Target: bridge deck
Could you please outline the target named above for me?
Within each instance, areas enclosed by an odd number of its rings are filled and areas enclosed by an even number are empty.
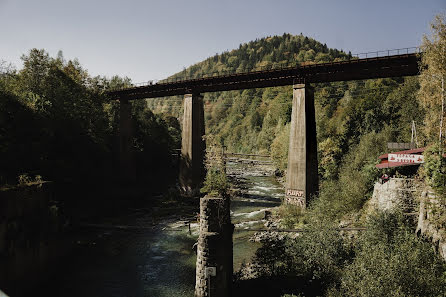
[[[185,80],[170,82],[163,82],[151,85],[130,88],[109,92],[110,99],[125,99],[129,100],[160,97],[178,95],[182,95],[190,93],[200,93],[270,87],[290,85],[300,83],[316,83],[367,79],[393,77],[410,76],[417,75],[419,71],[418,65],[419,57],[415,52],[410,54],[394,55],[381,57],[358,59],[343,61],[313,64],[277,69],[234,74]]]

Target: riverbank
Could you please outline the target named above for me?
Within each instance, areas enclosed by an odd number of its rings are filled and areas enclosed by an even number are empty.
[[[90,191],[88,196],[79,197],[75,205],[71,204],[70,213],[65,214],[70,227],[67,233],[70,252],[68,256],[59,258],[56,273],[30,292],[36,295],[55,296],[95,296],[130,296],[134,297],[153,296],[157,297],[172,296],[193,296],[194,292],[196,255],[193,248],[198,236],[198,198],[181,198],[176,191],[170,190],[160,195],[142,187],[135,186],[126,188],[116,186],[116,190],[109,189],[105,197],[99,189]],[[273,168],[250,166],[228,162],[227,171],[231,182],[233,195],[231,209],[232,220],[236,227],[233,238],[234,260],[234,272],[250,260],[261,244],[250,240],[256,232],[248,230],[265,226],[265,211],[269,211],[280,205],[283,189],[274,176]],[[80,194],[78,190],[69,194],[74,197]],[[101,197],[96,200],[91,197]]]
[[[195,253],[192,248],[198,235],[188,231],[190,222],[198,211],[198,199],[184,198],[169,193],[157,196],[142,195],[123,201],[114,198],[106,215],[96,215],[93,211],[74,222],[71,235],[73,248],[73,253],[61,263],[58,274],[50,281],[41,285],[37,290],[46,296],[117,296],[192,296],[195,273]]]

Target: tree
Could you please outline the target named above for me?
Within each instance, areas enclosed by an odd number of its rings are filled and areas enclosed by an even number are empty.
[[[444,91],[444,81],[446,77],[446,24],[445,15],[437,15],[431,25],[431,36],[424,36],[421,48],[422,52],[420,80],[420,89],[418,95],[419,100],[426,110],[424,131],[427,141],[431,142],[440,138],[443,142],[444,126],[444,121],[443,119],[445,114],[444,105],[445,96]]]
[[[319,143],[319,150],[321,155],[320,160],[320,165],[319,163],[321,174],[325,179],[335,179],[337,176],[339,168],[339,164],[338,163],[341,150],[338,143],[329,137],[323,141]]]
[[[24,67],[21,73],[21,77],[24,84],[27,88],[27,90],[35,94],[40,95],[42,94],[43,90],[42,82],[49,70],[50,58],[47,52],[42,49],[32,49],[28,55],[22,55],[21,59],[23,60]]]

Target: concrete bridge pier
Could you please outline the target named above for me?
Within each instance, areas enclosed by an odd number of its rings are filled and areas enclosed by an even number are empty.
[[[203,97],[199,94],[186,94],[184,97],[184,109],[182,133],[182,143],[180,167],[180,174],[179,178],[181,190],[187,195],[192,195],[199,191],[205,177],[205,168],[204,164],[205,152],[205,141],[203,137],[205,135],[204,114]]]
[[[290,140],[289,147],[287,173],[285,200],[287,204],[293,204],[304,208],[308,205],[308,201],[318,190],[318,172],[317,149],[316,130],[314,100],[314,89],[308,84],[298,84],[293,86],[293,100],[291,120]]]
[[[119,137],[120,161],[121,179],[127,182],[136,180],[136,172],[134,156],[133,147],[133,124],[131,114],[131,105],[129,100],[121,99],[120,102],[120,110]]]

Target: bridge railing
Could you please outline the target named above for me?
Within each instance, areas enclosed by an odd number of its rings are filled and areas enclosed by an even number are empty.
[[[420,53],[421,51],[419,47],[410,47],[408,48],[394,49],[368,52],[364,53],[352,54],[352,57],[358,59],[366,59],[370,58],[387,57],[391,56],[400,55],[411,54]]]
[[[260,67],[256,67],[249,70],[242,69],[234,71],[229,69],[208,73],[194,73],[193,75],[185,76],[171,77],[160,80],[150,80],[146,82],[134,83],[129,87],[119,87],[112,90],[113,91],[117,91],[127,89],[136,88],[159,84],[177,83],[187,81],[196,81],[213,77],[234,75],[247,73],[260,72],[286,69],[317,64],[328,63],[326,62],[322,62],[306,61],[302,62],[296,61],[280,61],[282,62],[271,63]],[[353,54],[346,54],[345,52],[341,51],[345,56],[338,60],[340,61],[347,61],[360,59],[364,59],[386,57],[409,54],[421,53],[420,48],[418,47],[409,47],[403,48],[368,52]]]

